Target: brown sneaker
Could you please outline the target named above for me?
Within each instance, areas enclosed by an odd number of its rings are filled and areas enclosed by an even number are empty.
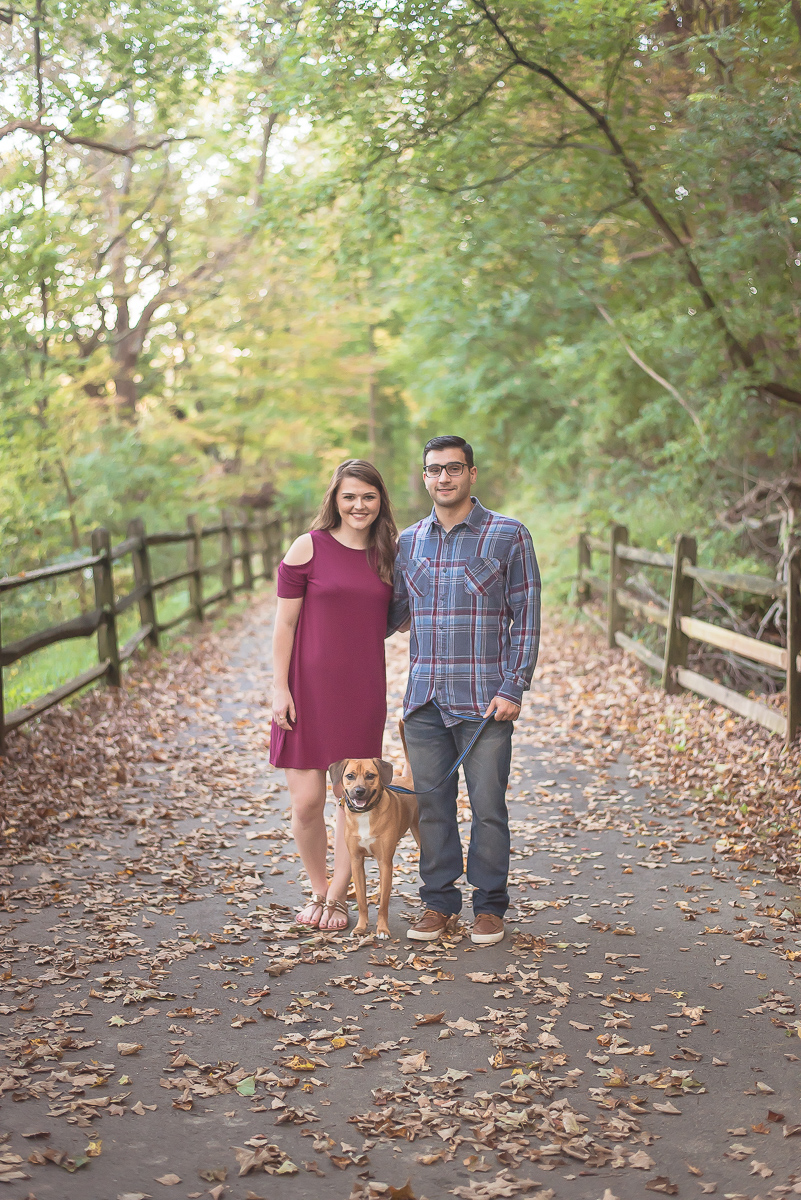
[[[408,939],[423,941],[433,941],[442,936],[448,931],[453,917],[435,910],[426,909],[422,916],[408,929],[407,934]]]
[[[487,913],[478,913],[475,918],[471,933],[471,941],[478,944],[486,945],[500,942],[505,937],[505,931],[503,919],[495,914]]]

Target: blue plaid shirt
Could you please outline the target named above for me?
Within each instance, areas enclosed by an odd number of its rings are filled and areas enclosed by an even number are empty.
[[[432,700],[439,706],[447,726],[482,717],[494,695],[503,697],[518,705],[530,686],[537,657],[540,628],[540,576],[530,533],[518,520],[487,510],[474,497],[472,510],[465,520],[446,532],[433,512],[401,533],[395,569],[394,595],[389,614],[389,631],[394,631],[411,615],[410,676],[404,703],[405,716]]]

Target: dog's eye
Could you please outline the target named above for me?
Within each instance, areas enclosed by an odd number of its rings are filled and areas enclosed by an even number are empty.
[[[376,777],[377,776],[373,773],[369,773],[369,772],[365,774],[365,778],[369,780],[375,779]]]
[[[353,774],[353,773],[349,773],[344,777],[349,780],[352,780],[357,777]]]

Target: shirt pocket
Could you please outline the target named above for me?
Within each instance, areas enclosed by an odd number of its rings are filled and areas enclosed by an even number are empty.
[[[472,557],[468,561],[465,567],[465,588],[474,595],[483,598],[496,598],[500,596],[503,574],[500,562],[494,558]]]
[[[408,590],[417,597],[421,598],[427,595],[430,589],[430,565],[427,559],[421,560],[411,560],[406,574],[406,581]]]

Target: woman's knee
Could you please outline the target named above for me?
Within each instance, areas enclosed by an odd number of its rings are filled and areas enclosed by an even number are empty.
[[[317,824],[324,819],[324,798],[316,795],[304,795],[292,797],[292,822],[294,826],[309,827]]]

